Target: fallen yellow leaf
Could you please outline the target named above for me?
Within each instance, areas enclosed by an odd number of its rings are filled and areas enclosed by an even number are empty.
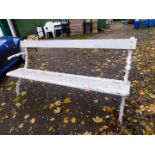
[[[154,99],[155,99],[155,94],[150,93],[149,96]]]
[[[12,119],[16,118],[17,114],[16,110],[15,112],[14,110],[12,118],[14,118]]]
[[[12,91],[13,87],[9,87],[5,90],[9,91]]]
[[[147,108],[147,111],[151,113],[152,114],[154,114],[155,112],[155,102],[154,104],[150,104]]]
[[[98,103],[98,99],[95,99],[94,102],[97,103]]]
[[[12,81],[7,85],[10,86],[14,85],[14,83],[16,82]]]
[[[34,124],[36,120],[34,119],[36,118],[32,118],[30,121],[31,124]]]
[[[106,100],[104,101],[108,101],[111,100],[107,97],[103,98]]]
[[[3,91],[3,88],[1,86],[0,91]]]
[[[103,111],[112,113],[113,109],[112,107],[108,106],[104,106],[103,109]]]
[[[92,135],[92,132],[90,131],[86,131],[82,134],[85,135]]]
[[[61,104],[61,101],[59,100],[55,102],[55,105],[58,106]]]
[[[52,111],[56,114],[57,114],[61,112],[61,108],[59,107],[58,107]]]
[[[81,121],[81,124],[84,125],[86,123],[83,121]]]
[[[52,103],[49,105],[49,109],[51,109],[55,107],[55,105],[56,104]]]
[[[66,98],[65,98],[63,102],[66,104],[71,103],[71,101],[69,97],[68,97]]]
[[[51,119],[50,117],[50,120],[51,122],[56,120],[55,119],[53,116]]]
[[[16,103],[17,104],[15,104],[17,108],[18,106],[18,109],[21,105],[21,103]]]
[[[64,118],[64,123],[68,123],[69,122],[69,118],[67,117]]]
[[[25,120],[29,118],[30,115],[28,114],[27,113],[24,117]]]
[[[131,82],[134,84],[138,84],[138,82],[139,81],[135,80]]]
[[[53,129],[52,125],[51,127],[48,128],[48,132],[52,131]]]
[[[145,92],[141,90],[140,89],[139,94],[140,96],[144,96],[145,94]]]
[[[7,104],[4,102],[0,104],[2,105],[0,106],[5,106]]]
[[[145,126],[145,134],[148,135],[152,135],[153,133],[153,129],[149,126]]]
[[[49,107],[49,109],[51,109],[55,107],[60,106],[61,102],[59,99],[58,101],[54,101],[56,102],[50,104]]]
[[[22,91],[21,94],[21,96],[24,96],[28,93],[26,91]]]
[[[23,128],[24,124],[25,123],[22,123],[18,125],[19,130],[21,128]]]
[[[96,123],[101,123],[103,120],[103,118],[98,116],[95,117],[91,119]]]
[[[142,114],[146,109],[147,108],[143,105],[139,106],[139,107],[136,111],[137,113]]]
[[[68,113],[70,110],[71,109],[66,109],[66,113]]]
[[[101,132],[109,128],[107,125],[105,125],[101,127],[99,129],[100,133]]]
[[[76,121],[77,121],[75,117],[72,117],[71,121],[72,123],[76,123]]]

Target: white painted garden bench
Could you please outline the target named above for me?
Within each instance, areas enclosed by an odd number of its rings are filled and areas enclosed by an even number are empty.
[[[24,68],[20,68],[9,72],[6,74],[9,76],[20,78],[17,84],[17,94],[19,94],[19,87],[22,79],[34,80],[37,81],[51,84],[55,84],[65,86],[82,89],[100,92],[103,93],[121,96],[121,101],[120,106],[119,117],[118,119],[120,123],[122,123],[124,107],[125,105],[125,99],[130,93],[130,83],[128,80],[129,75],[129,71],[131,67],[131,64],[132,50],[137,48],[136,47],[137,40],[133,37],[129,39],[98,39],[92,40],[94,39],[88,40],[63,40],[41,41],[33,41],[27,40],[21,41],[20,45],[23,52],[19,54],[14,55],[9,58],[10,59],[14,57],[18,56],[22,54],[25,54],[26,59]],[[88,76],[77,75],[55,72],[44,71],[40,70],[28,69],[28,53],[27,48],[90,48],[95,49],[93,48],[104,49],[122,49],[127,50],[128,53],[126,62],[127,62],[125,69],[126,70],[124,78],[124,80],[107,79],[103,78],[94,77]]]

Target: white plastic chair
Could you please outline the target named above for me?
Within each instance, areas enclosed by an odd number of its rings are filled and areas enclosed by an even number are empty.
[[[63,36],[62,27],[62,23],[58,21],[59,22],[54,22],[54,30],[57,31],[55,30],[60,30],[61,34],[61,38]]]
[[[48,37],[48,33],[51,32],[52,32],[54,38],[55,38],[55,34],[54,23],[52,22],[47,22],[44,27],[44,30],[46,38]]]
[[[42,26],[37,26],[36,28],[38,35],[39,39],[41,39],[45,37],[44,35],[43,28]]]

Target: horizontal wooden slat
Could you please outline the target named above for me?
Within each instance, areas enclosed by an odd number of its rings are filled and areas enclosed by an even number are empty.
[[[24,48],[91,48],[108,49],[135,49],[136,47],[136,45],[137,39],[133,39],[135,38],[131,39],[96,39],[78,40],[38,40],[27,40],[21,41],[21,47]]]
[[[65,86],[82,89],[100,92],[103,93],[111,94],[121,96],[127,96],[129,95],[130,87],[130,82],[126,83],[125,83],[122,81],[118,80],[101,78],[86,76],[76,75],[63,73],[55,72],[43,71],[39,70],[29,69],[20,68],[20,69],[15,70],[7,73],[7,76],[9,76],[26,79],[33,80],[37,81],[51,84],[55,84]]]

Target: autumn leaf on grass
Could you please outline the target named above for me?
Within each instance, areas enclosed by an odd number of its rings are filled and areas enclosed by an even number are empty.
[[[60,106],[61,105],[61,101],[59,100],[54,103],[56,106]]]
[[[63,102],[66,104],[72,103],[71,102],[71,101],[69,97],[65,98]]]
[[[30,121],[31,124],[34,124],[36,120],[34,119],[36,118],[32,118]]]
[[[64,123],[68,123],[69,122],[69,118],[67,117],[65,117],[63,121]]]
[[[155,99],[155,94],[150,93],[149,96],[154,99]]]
[[[138,84],[138,82],[139,81],[136,80],[132,81],[132,84]]]
[[[72,123],[76,123],[76,121],[77,121],[75,117],[72,117],[71,121]]]
[[[147,111],[151,113],[152,114],[154,114],[155,112],[155,103],[153,104],[149,104],[151,105],[147,106]]]
[[[13,87],[9,87],[5,90],[9,91],[12,91]]]
[[[103,118],[98,116],[97,116],[93,118],[92,117],[93,122],[97,123],[101,123],[103,120]]]
[[[61,112],[61,108],[59,107],[58,107],[52,111],[56,114],[57,114]]]
[[[143,105],[139,106],[139,107],[136,111],[137,113],[142,114],[146,109],[147,108]]]
[[[9,134],[11,134],[15,129],[13,126],[9,129]]]
[[[19,130],[20,129],[23,128],[24,124],[25,123],[22,123],[18,125]]]
[[[61,101],[59,100],[57,101],[56,101],[52,103],[49,105],[49,109],[52,109],[53,108],[61,105]]]
[[[65,113],[66,112],[67,114],[70,110],[71,109],[66,109]]]
[[[145,134],[148,135],[152,135],[154,133],[152,128],[149,126],[145,126]]]
[[[92,132],[90,131],[86,131],[82,134],[85,135],[92,135]]]
[[[83,121],[81,121],[81,124],[84,125],[86,123]]]
[[[3,91],[3,88],[1,86],[0,91]]]
[[[16,105],[15,103],[16,107],[20,108],[21,104],[22,103],[16,103]]]
[[[14,81],[10,81],[12,82],[8,83],[8,86],[12,86],[16,83]]]
[[[56,120],[55,119],[53,116],[51,119],[50,117],[50,120],[51,122]]]
[[[140,96],[144,96],[145,94],[145,92],[141,90],[140,89],[139,94]]]
[[[105,125],[101,127],[99,129],[100,133],[101,132],[109,128],[107,125]]]
[[[17,113],[16,111],[13,111],[13,117],[12,115],[13,120],[15,117],[16,119]]]
[[[28,114],[27,113],[24,117],[25,120],[29,118],[30,115]]]
[[[113,109],[112,107],[108,106],[104,106],[103,109],[103,111],[107,112],[112,113]]]
[[[4,102],[0,104],[2,105],[0,106],[5,106],[7,104]]]
[[[97,103],[98,103],[98,99],[95,99],[94,102]]]
[[[51,125],[48,129],[48,132],[50,132],[54,129],[53,128]]]
[[[28,93],[26,91],[22,91],[21,94],[21,96],[24,96]]]
[[[104,97],[105,101],[109,101],[110,99],[108,97]]]
[[[52,103],[49,105],[49,109],[51,109],[55,107],[55,105],[56,104]],[[44,107],[45,109],[45,106]]]

